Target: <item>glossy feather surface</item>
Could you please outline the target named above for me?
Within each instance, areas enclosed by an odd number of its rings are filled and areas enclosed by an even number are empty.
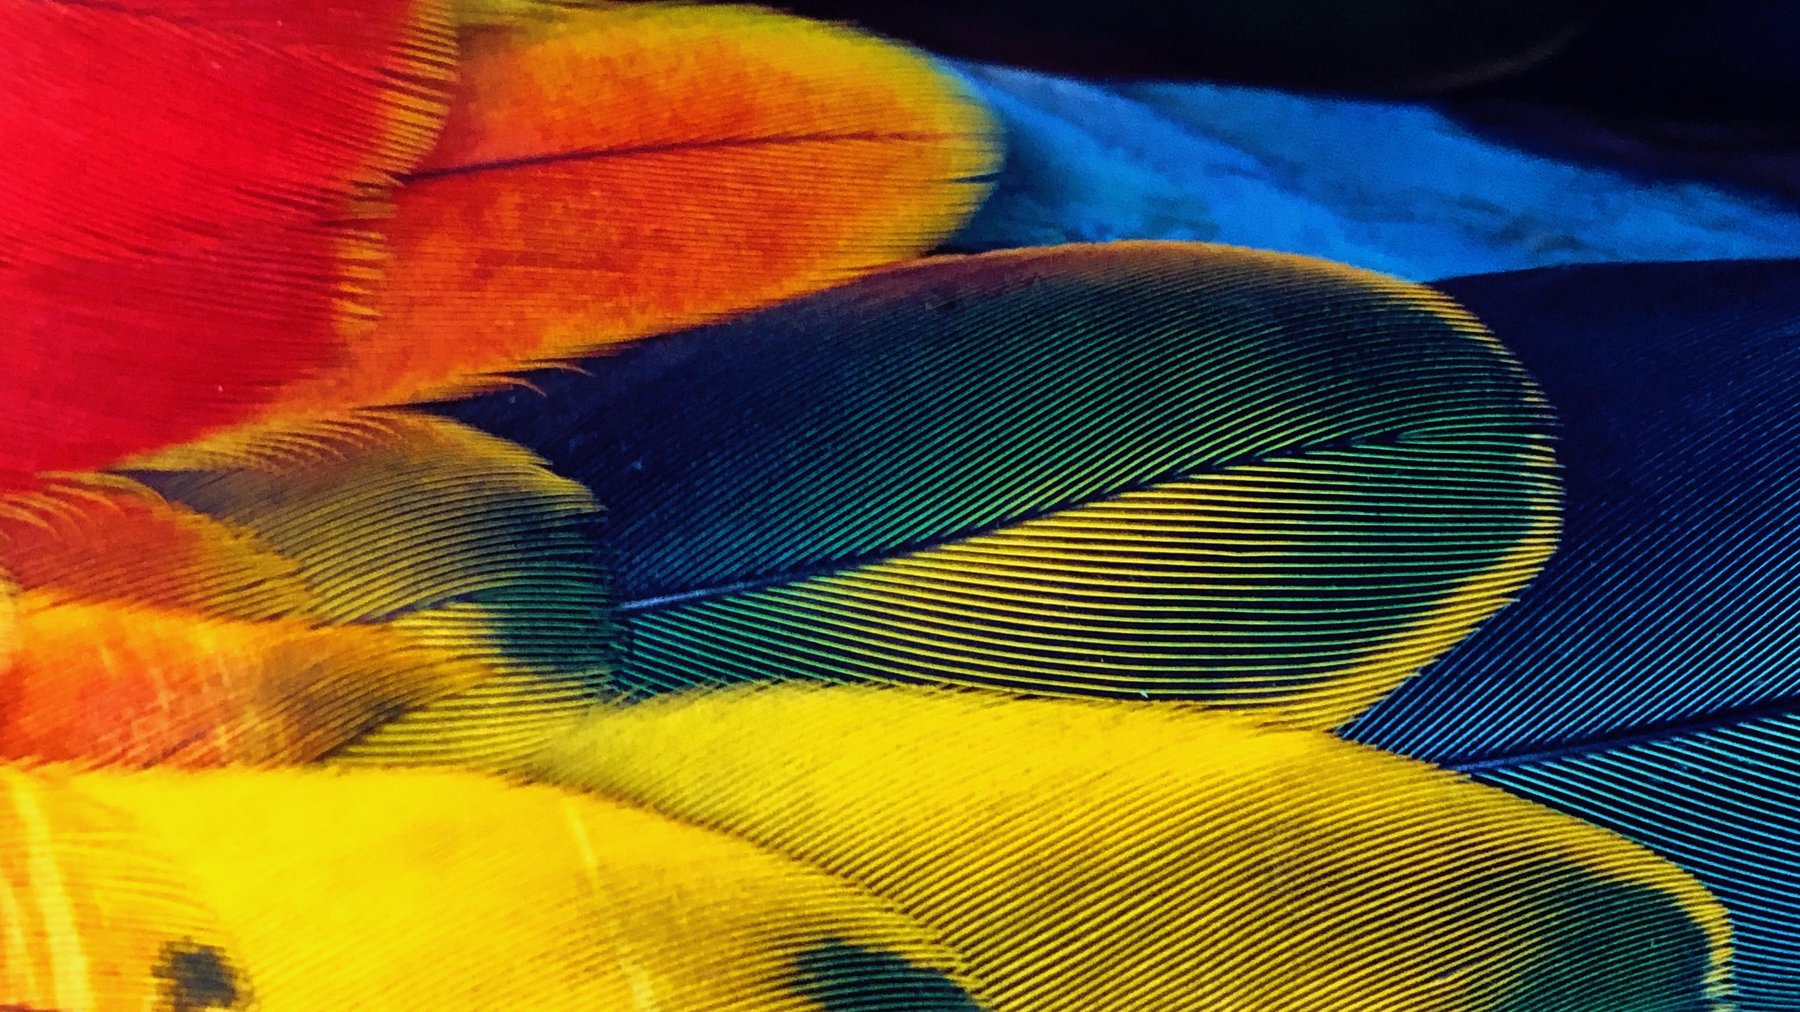
[[[991,123],[961,84],[922,55],[856,32],[751,8],[610,5],[452,36],[448,11],[421,0],[359,8],[330,2],[284,19],[282,3],[109,5],[10,0],[0,10],[0,70],[49,97],[0,112],[1,186],[0,301],[9,329],[0,351],[3,488],[31,488],[33,473],[107,467],[133,454],[254,424],[303,424],[350,408],[400,404],[502,385],[507,374],[804,293],[922,252],[956,229],[984,195],[998,155]]]
[[[886,1012],[899,1007],[954,1012],[977,1008],[960,985],[956,960],[915,923],[849,883],[749,845],[610,802],[462,774],[332,774],[320,771],[79,773],[47,768],[0,773],[0,799],[13,817],[0,825],[0,922],[26,950],[0,967],[0,1005],[71,1008],[440,1010],[449,1008],[779,1010],[803,1012]],[[936,1004],[902,997],[936,993]]]
[[[127,453],[193,437],[267,403],[281,384],[334,361],[346,341],[366,334],[368,265],[379,254],[367,222],[379,214],[379,189],[425,154],[443,114],[453,45],[447,12],[429,0],[376,0],[367,4],[139,0],[118,4],[9,0],[0,6],[0,71],[22,96],[0,108],[0,315],[7,323],[0,349],[0,468],[9,487],[33,471],[101,467]]]
[[[612,1009],[772,1012],[1795,1012],[1800,1009],[1800,502],[1788,448],[1800,437],[1800,264],[1646,264],[1411,283],[1336,263],[1222,245],[1141,241],[911,260],[927,252],[1135,235],[1253,242],[1419,277],[1575,259],[1790,254],[1792,209],[1685,174],[1751,170],[1741,149],[1706,152],[1721,167],[1671,169],[1661,141],[1604,170],[1569,161],[1618,137],[1545,107],[1496,127],[1448,107],[1153,78],[1199,77],[1384,94],[1449,89],[1533,65],[1597,19],[1596,54],[1731,37],[1742,59],[1708,82],[1678,58],[1547,72],[1500,96],[1608,78],[1577,107],[1651,81],[1646,104],[1718,113],[1757,83],[1788,91],[1774,0],[1727,0],[1684,21],[1652,0],[1593,18],[1601,0],[1208,0],[1204,3],[792,0],[828,22],[743,4],[531,0],[0,0],[0,290],[0,1012]],[[1645,138],[1781,139],[1772,123],[1645,127]],[[858,22],[963,57],[1039,67],[952,63],[857,30]]]
[[[1771,1012],[1800,1006],[1800,875],[1793,857],[1800,847],[1800,618],[1800,507],[1792,448],[1800,433],[1800,285],[1792,262],[1595,267],[1458,279],[1442,283],[1492,325],[1561,406],[1569,497],[1564,546],[1513,608],[1347,729],[1359,740],[1445,764],[1623,832],[1687,867],[1718,894],[1734,916],[1741,1010]]]
[[[533,380],[544,393],[509,392],[449,408],[459,418],[528,446],[589,487],[607,511],[603,558],[612,570],[624,632],[616,686],[633,695],[759,678],[938,682],[1044,692],[1185,698],[1256,707],[1324,727],[1344,719],[1464,634],[1523,584],[1555,541],[1557,492],[1547,408],[1510,358],[1457,306],[1422,288],[1313,261],[1200,245],[1126,243],[931,261],[732,322],[583,364],[593,375],[545,374]]]
[[[779,686],[664,699],[596,716],[537,760],[541,774],[734,833],[829,870],[891,899],[962,953],[995,1012],[1198,1008],[1477,1012],[1683,1012],[1722,1008],[1726,932],[1723,912],[1686,873],[1605,831],[1438,770],[1316,732],[1266,729],[1239,718],[1165,704],[1007,700],[970,693],[852,687]]]
[[[801,294],[922,253],[956,228],[985,195],[998,143],[984,111],[957,80],[919,54],[845,29],[750,8],[614,4],[538,21],[466,31],[452,113],[434,152],[395,195],[395,213],[384,229],[393,253],[376,296],[383,340],[353,350],[349,364],[290,396],[370,403],[408,401],[492,384],[491,375],[583,354]]]
[[[0,520],[0,556],[16,586],[16,642],[7,677],[0,747],[9,756],[137,764],[308,761],[332,754],[390,721],[388,755],[476,757],[537,740],[543,727],[588,706],[607,670],[607,594],[591,558],[594,505],[583,489],[550,474],[518,447],[436,419],[392,414],[357,416],[307,428],[250,433],[141,460],[131,479],[114,476],[8,502]],[[480,706],[450,700],[468,691],[485,701]],[[448,709],[415,712],[440,700]]]

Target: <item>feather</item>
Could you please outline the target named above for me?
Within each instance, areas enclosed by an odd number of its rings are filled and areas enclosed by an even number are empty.
[[[24,207],[0,235],[0,309],[11,326],[0,360],[0,488],[29,489],[34,472],[102,469],[132,455],[250,425],[299,425],[357,407],[400,404],[500,385],[508,373],[806,292],[927,250],[956,228],[982,197],[997,155],[987,115],[958,82],[919,54],[846,30],[747,8],[606,7],[464,33],[451,95],[448,15],[420,0],[358,8],[325,3],[284,21],[281,4],[164,0],[117,7],[35,0],[0,0],[0,69],[58,99],[0,113],[0,214]]]
[[[309,615],[313,599],[297,566],[255,539],[165,502],[128,481],[63,485],[8,504],[0,526],[0,557],[7,559],[14,585],[12,640],[0,699],[0,755],[139,764],[312,757],[328,752],[384,714],[478,684],[488,673],[468,660],[369,628],[326,629]]]
[[[1418,280],[1582,262],[1800,256],[1800,210],[1726,185],[1716,172],[1703,179],[1678,178],[1655,165],[1593,165],[1519,148],[1465,122],[1463,104],[1446,109],[1214,84],[1113,84],[1077,81],[1008,68],[962,64],[958,68],[1001,120],[1007,137],[1007,159],[993,195],[947,247],[964,252],[1029,245],[1131,239],[1207,240],[1321,257]]]
[[[1721,1008],[1726,934],[1722,910],[1677,868],[1606,831],[1420,764],[1312,731],[1267,729],[1236,715],[1124,701],[1030,701],[912,688],[779,686],[690,694],[597,713],[531,763],[534,773],[744,837],[885,895],[963,954],[994,1012],[1046,1009],[1302,1008],[1312,1010],[1692,1010]]]
[[[525,451],[441,420],[393,414],[350,417],[301,429],[248,433],[142,460],[133,472],[11,500],[0,519],[0,556],[16,589],[17,645],[8,671],[0,754],[122,763],[292,762],[339,753],[382,724],[385,759],[460,758],[526,747],[589,704],[607,669],[606,594],[591,560],[594,505],[583,489],[550,474]]]
[[[294,221],[298,211],[316,218],[342,212],[352,186],[385,183],[416,164],[431,147],[443,115],[453,47],[447,13],[441,5],[417,0],[374,0],[353,7],[338,0],[299,7],[285,0],[124,0],[103,5],[66,0],[8,0],[0,6],[0,59],[11,73],[35,85],[36,102],[10,103],[0,115],[8,139],[34,146],[9,152],[0,240],[13,260],[30,263],[57,256],[100,256],[168,242],[170,230],[198,238],[253,224]]]
[[[1509,599],[1553,546],[1558,486],[1548,447],[1548,412],[1530,381],[1478,325],[1451,302],[1418,287],[1318,262],[1218,247],[1128,243],[946,259],[902,269],[723,325],[669,337],[537,382],[543,393],[513,391],[449,407],[454,416],[525,445],[592,489],[609,513],[601,553],[612,569],[624,639],[614,683],[627,694],[762,678],[944,682],[1030,691],[1179,697],[1250,706],[1325,728],[1361,709]]]
[[[909,992],[923,999],[903,1007],[938,1012],[976,1009],[961,985],[956,959],[912,921],[843,881],[735,840],[607,801],[463,774],[388,772],[338,776],[319,771],[88,772],[1,769],[0,828],[0,921],[13,948],[0,970],[0,1005],[7,1007],[314,1010],[644,1009],[884,1011]]]
[[[853,21],[948,54],[1090,77],[1234,79],[1294,88],[1429,92],[1499,76],[1539,61],[1575,37],[1601,4],[1594,0],[1369,0],[1349,6],[1332,0],[1209,0],[1197,3],[1171,3],[1164,0],[1079,0],[1047,8],[1030,0],[915,0],[902,4],[868,0],[785,0],[782,6],[810,16]]]
[[[377,624],[453,657],[480,662],[488,676],[430,706],[389,714],[379,728],[344,742],[337,756],[377,761],[483,762],[533,746],[541,736],[592,704],[609,672],[613,637],[606,582],[593,561],[598,509],[585,489],[546,470],[542,462],[517,446],[438,419],[403,413],[367,413],[294,428],[244,433],[159,454],[129,472],[162,495],[230,525],[246,528],[306,568],[316,614],[331,624]]]
[[[383,339],[358,347],[347,365],[291,392],[292,403],[387,403],[463,393],[524,364],[543,364],[811,291],[925,251],[956,229],[984,196],[997,155],[988,116],[958,82],[919,54],[844,29],[749,8],[619,4],[466,35],[460,85],[440,144],[400,191],[386,233],[394,249],[376,299]]]
[[[1580,267],[1452,280],[1442,285],[1480,313],[1541,380],[1563,413],[1568,506],[1565,546],[1512,609],[1347,729],[1356,739],[1437,762],[1616,829],[1688,868],[1721,898],[1733,915],[1741,1012],[1772,1012],[1800,1007],[1800,816],[1800,626],[1793,615],[1800,590],[1800,498],[1792,448],[1800,439],[1800,262]]]
[[[376,252],[366,221],[378,213],[379,187],[424,156],[443,113],[453,42],[446,12],[427,0],[297,4],[267,0],[133,0],[103,4],[48,0],[0,0],[0,75],[33,99],[3,103],[0,119],[0,317],[8,322],[0,353],[0,488],[24,487],[32,471],[97,468],[126,453],[185,439],[264,404],[282,381],[330,363],[343,343],[366,331],[366,265]]]

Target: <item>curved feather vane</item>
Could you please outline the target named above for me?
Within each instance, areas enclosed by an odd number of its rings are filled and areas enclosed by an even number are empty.
[[[434,138],[451,70],[452,36],[444,9],[429,0],[293,3],[276,0],[138,0],[101,4],[57,0],[0,0],[0,75],[32,99],[6,102],[0,112],[0,315],[0,487],[17,487],[34,471],[100,467],[127,453],[194,436],[266,403],[280,384],[332,361],[344,342],[366,334],[368,264],[377,252],[367,221],[378,213],[379,186],[418,161]]]
[[[1601,4],[1595,0],[1365,0],[1351,5],[1331,0],[1206,0],[1184,3],[1161,0],[1077,0],[1048,8],[1031,0],[785,0],[780,6],[815,17],[852,21],[954,55],[1087,76],[1145,78],[1223,78],[1300,88],[1340,88],[1414,92],[1438,90],[1498,76],[1543,59],[1574,37]]]
[[[955,230],[988,191],[983,177],[996,167],[994,127],[963,87],[921,55],[848,30],[750,8],[615,4],[544,21],[469,32],[450,120],[435,151],[400,191],[386,231],[394,252],[376,296],[382,340],[357,347],[348,365],[289,393],[290,403],[408,401],[493,385],[492,374],[577,355],[817,289],[922,252]]]
[[[298,565],[249,536],[163,502],[141,487],[121,482],[58,487],[27,499],[13,499],[0,523],[0,551],[16,584],[11,646],[0,691],[0,755],[139,764],[307,758],[326,753],[395,711],[478,685],[488,674],[479,664],[373,628],[327,628],[310,614],[313,600]]]
[[[299,429],[245,434],[141,461],[134,478],[97,479],[10,501],[0,520],[0,560],[17,589],[16,646],[0,696],[0,751],[7,755],[133,763],[291,762],[332,755],[382,724],[385,758],[475,758],[529,747],[588,704],[607,669],[606,595],[591,558],[594,506],[584,490],[552,475],[521,449],[438,419],[389,414],[352,417]]]
[[[100,469],[131,455],[253,424],[301,424],[351,408],[447,396],[502,383],[504,374],[807,292],[924,251],[953,231],[981,199],[996,158],[992,124],[960,84],[921,55],[844,29],[750,9],[611,6],[465,34],[447,123],[442,119],[451,43],[445,13],[424,1],[313,5],[289,18],[276,1],[140,0],[121,6],[38,0],[0,0],[0,71],[51,98],[0,112],[0,315],[10,327],[0,355],[0,488],[29,488],[34,472]]]
[[[1800,262],[1594,267],[1459,279],[1443,285],[1489,321],[1562,407],[1569,492],[1566,545],[1514,608],[1347,728],[1359,740],[1432,760],[1619,830],[1693,871],[1731,910],[1737,937],[1738,1007],[1747,1012],[1800,1008],[1800,827],[1800,623],[1794,616],[1800,593],[1800,485],[1792,448],[1800,439]]]
[[[603,552],[612,566],[626,639],[614,682],[628,694],[753,679],[930,681],[1045,692],[1176,697],[1258,707],[1324,728],[1347,718],[1462,636],[1527,581],[1555,540],[1557,484],[1548,449],[1549,414],[1530,381],[1469,316],[1429,290],[1315,261],[1195,244],[1121,244],[947,259],[902,269],[723,325],[688,332],[584,364],[595,375],[544,374],[539,393],[507,392],[447,409],[478,426],[524,443],[591,488],[609,512]]]
[[[295,1010],[681,1009],[963,1012],[978,1008],[959,983],[957,961],[920,926],[843,881],[735,840],[602,800],[467,775],[389,773],[342,776],[317,771],[77,773],[0,770],[0,806],[21,817],[0,822],[0,929],[29,959],[0,963],[0,1007]]]
[[[430,707],[389,713],[379,730],[345,741],[340,755],[388,761],[486,761],[533,747],[545,733],[591,705],[609,669],[614,640],[609,595],[594,559],[598,511],[586,489],[548,472],[540,460],[513,444],[434,418],[401,413],[368,413],[295,428],[248,432],[160,454],[137,464],[132,474],[165,496],[230,525],[243,527],[306,568],[315,614],[333,624],[379,625],[451,656],[479,661],[488,677]]]
[[[966,956],[995,1012],[1055,1009],[1559,1010],[1566,1012],[1722,1009],[1725,916],[1704,890],[1673,866],[1607,832],[1420,764],[1312,731],[1266,729],[1236,716],[1124,701],[1033,701],[914,689],[784,686],[697,694],[598,712],[534,762],[537,773],[746,837],[886,895]]]

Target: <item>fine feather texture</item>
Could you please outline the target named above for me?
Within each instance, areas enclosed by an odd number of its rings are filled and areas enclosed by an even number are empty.
[[[545,732],[591,704],[608,671],[612,640],[608,593],[593,559],[598,511],[586,489],[548,472],[539,460],[517,446],[432,417],[400,413],[367,413],[298,427],[249,431],[140,460],[130,473],[164,496],[232,526],[244,528],[305,568],[315,615],[333,624],[378,624],[433,649],[480,662],[489,675],[469,692],[449,694],[440,705],[388,716],[380,730],[345,743],[340,755],[374,760],[484,762],[531,747]]]
[[[18,487],[34,471],[101,467],[125,453],[186,439],[266,403],[281,383],[334,360],[344,341],[366,330],[368,264],[378,252],[366,227],[381,186],[424,154],[442,117],[453,43],[446,11],[430,0],[308,3],[147,0],[101,4],[56,0],[0,1],[0,73],[24,97],[0,108],[0,355],[0,487]]]
[[[1537,62],[1571,39],[1602,4],[1597,0],[1364,0],[1350,5],[1336,0],[1070,0],[1047,7],[1037,0],[786,0],[776,5],[811,16],[850,21],[954,55],[1089,77],[1235,79],[1304,89],[1331,88],[1423,93],[1495,77]]]
[[[612,5],[468,31],[460,42],[454,95],[444,96],[452,68],[447,14],[427,1],[316,5],[287,19],[280,4],[183,1],[98,6],[49,0],[0,2],[0,71],[55,99],[0,111],[0,213],[0,287],[0,311],[12,335],[1,343],[0,489],[30,488],[34,472],[100,469],[131,455],[253,424],[300,424],[353,407],[400,404],[500,385],[508,373],[793,296],[920,253],[953,232],[984,195],[998,155],[991,123],[960,83],[921,55],[851,31],[752,9]]]
[[[1126,701],[1031,701],[911,688],[778,686],[690,694],[597,713],[534,762],[536,773],[745,837],[886,895],[962,954],[994,1012],[1081,1008],[1125,1012],[1183,1008],[1376,1012],[1685,1012],[1722,1008],[1727,931],[1721,909],[1687,874],[1609,832],[1432,768],[1316,732],[1263,728],[1238,716]]]
[[[301,567],[249,534],[172,505],[130,481],[92,479],[5,501],[0,516],[0,561],[9,579],[10,640],[0,691],[0,755],[136,764],[311,758],[322,755],[393,712],[475,686],[489,674],[476,661],[372,628],[326,628],[312,613],[314,600]]]
[[[1430,290],[1320,262],[1197,244],[1117,244],[930,261],[754,315],[582,363],[591,375],[543,374],[535,392],[510,392],[449,407],[458,418],[525,444],[592,489],[608,512],[602,554],[613,570],[625,640],[614,683],[629,695],[751,679],[924,680],[1037,692],[1175,697],[1254,707],[1323,728],[1349,717],[1469,631],[1527,580],[1554,543],[1558,486],[1549,450],[1549,414],[1531,382],[1470,316]]]
[[[0,1007],[102,1009],[483,1012],[498,1009],[691,1009],[697,1012],[968,1012],[978,1007],[958,983],[957,961],[918,925],[848,883],[736,840],[603,800],[461,774],[395,773],[336,775],[320,771],[76,773],[48,768],[0,773],[0,927],[10,949],[0,967]]]
[[[246,433],[139,461],[131,473],[10,500],[0,519],[0,566],[16,589],[16,647],[1,696],[0,751],[7,755],[135,764],[305,761],[339,752],[383,724],[382,758],[474,760],[524,749],[589,704],[607,669],[606,594],[591,557],[594,504],[583,488],[552,475],[520,448],[435,418],[388,414],[352,416],[303,428]]]
[[[1800,626],[1794,614],[1800,595],[1800,482],[1792,447],[1800,440],[1800,262],[1579,267],[1451,280],[1441,285],[1478,311],[1542,381],[1563,414],[1569,502],[1565,545],[1514,607],[1347,729],[1358,740],[1432,760],[1611,827],[1690,869],[1727,904],[1736,929],[1737,1002],[1742,1012],[1782,1012],[1800,1007],[1800,820]]]
[[[445,7],[420,0],[295,4],[286,0],[131,0],[101,5],[70,0],[8,0],[0,6],[0,55],[9,74],[37,86],[34,102],[9,102],[0,114],[6,138],[31,147],[9,151],[0,242],[9,262],[37,262],[61,255],[102,256],[170,242],[169,233],[218,238],[234,227],[340,214],[355,184],[381,184],[415,165],[433,144],[443,113],[452,46]]]
[[[1800,256],[1800,209],[1726,187],[1713,171],[1694,178],[1640,158],[1592,165],[1563,153],[1551,160],[1522,137],[1497,138],[1444,109],[1208,83],[1126,84],[1070,80],[1013,68],[962,64],[957,67],[1003,123],[1008,156],[991,198],[947,247],[963,252],[1020,246],[1122,239],[1199,239],[1321,257],[1418,280],[1572,263]],[[1713,156],[1732,160],[1713,137]]]
[[[61,600],[127,600],[151,607],[203,610],[227,616],[254,619],[292,613],[308,607],[309,595],[292,562],[248,535],[176,508],[135,482],[115,476],[90,476],[53,483],[32,494],[0,498],[0,565],[14,590],[45,590]]]
[[[29,593],[16,604],[18,649],[1,688],[0,755],[78,761],[89,764],[201,766],[231,762],[280,763],[321,758],[395,715],[481,684],[494,674],[473,659],[376,628],[320,626],[302,616],[246,622],[194,612],[173,612],[120,601],[49,601]]]
[[[400,191],[386,231],[393,253],[376,296],[382,340],[357,347],[349,364],[289,393],[290,403],[407,401],[493,385],[491,375],[584,353],[801,294],[924,252],[956,229],[982,199],[998,156],[988,116],[956,79],[913,51],[840,28],[749,8],[618,4],[525,24],[466,32],[458,91],[440,144]]]

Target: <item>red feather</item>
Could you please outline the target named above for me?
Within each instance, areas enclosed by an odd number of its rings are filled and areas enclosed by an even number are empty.
[[[334,361],[365,321],[357,311],[376,248],[356,224],[379,213],[380,189],[427,151],[440,119],[454,49],[446,14],[427,0],[296,3],[273,0],[128,0],[103,6],[53,0],[0,0],[0,73],[25,99],[0,104],[0,327],[0,487],[19,487],[30,472],[100,467],[132,452],[190,438],[269,399],[277,385]]]

